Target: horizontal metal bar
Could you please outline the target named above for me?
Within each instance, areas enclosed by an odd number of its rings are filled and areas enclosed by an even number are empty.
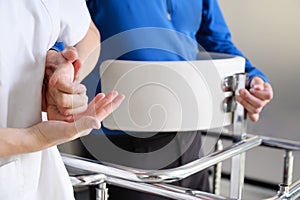
[[[142,192],[154,194],[160,196],[167,197],[172,199],[183,200],[200,200],[198,199],[207,200],[229,200],[229,198],[218,195],[216,195],[209,193],[199,191],[195,191],[187,188],[181,188],[165,184],[159,184],[139,183],[130,181],[116,178],[114,177],[107,177],[107,183],[113,185]]]
[[[176,168],[161,170],[159,170],[138,175],[139,178],[146,182],[171,182],[183,179],[202,170],[214,165],[220,162],[249,150],[258,146],[261,144],[261,139],[255,135],[254,137],[241,141],[231,146],[219,151],[213,153],[209,155],[194,161],[182,166]]]
[[[71,182],[74,187],[81,187],[94,185],[98,185],[105,182],[107,178],[104,174],[92,174],[90,175],[74,175],[70,176]]]
[[[265,136],[258,136],[262,139],[262,143],[261,146],[269,147],[278,149],[296,151],[300,151],[300,142],[296,141],[289,140],[285,139],[276,138]],[[215,137],[222,139],[229,140],[233,140],[236,138],[228,131],[226,131],[221,134],[218,132],[211,131],[207,132],[203,132],[204,135]],[[250,138],[254,136],[255,135],[251,134],[247,133],[248,134],[245,134],[247,138]]]
[[[111,165],[111,167],[108,163],[104,163],[93,161],[87,159],[75,156],[66,154],[62,154],[63,160],[66,166],[88,171],[88,172],[99,173],[109,176],[137,182],[148,182],[152,183],[167,182],[172,182],[180,180],[185,178],[204,169],[224,160],[258,146],[261,144],[261,139],[256,136],[245,140],[244,140],[229,147],[220,151],[215,152],[207,156],[194,161],[185,165],[175,168],[163,170],[146,170],[138,169],[127,167],[123,167],[115,165]]]
[[[262,146],[263,146],[280,149],[285,150],[300,151],[300,142],[283,139],[275,138],[264,136],[260,136],[260,137],[262,140]],[[247,133],[247,137],[251,137],[254,135],[248,134]]]
[[[61,154],[64,163],[67,167],[71,167],[75,169],[86,170],[84,171],[96,173],[103,174],[108,176],[117,177],[121,179],[125,179],[133,181],[141,182],[141,180],[137,177],[135,173],[128,171],[109,166],[103,163],[87,159],[80,157],[67,154]]]

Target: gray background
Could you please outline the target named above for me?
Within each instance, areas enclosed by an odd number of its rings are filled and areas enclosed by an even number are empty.
[[[300,120],[300,91],[299,87],[300,83],[299,77],[300,73],[300,0],[218,0],[228,25],[232,33],[233,41],[251,61],[254,65],[259,67],[267,75],[271,82],[273,87],[275,96],[273,100],[263,112],[261,119],[258,123],[249,123],[248,128],[249,133],[290,139],[300,141],[300,134],[299,130]],[[249,152],[247,162],[246,175],[257,179],[269,181],[277,183],[281,180],[283,151],[273,151],[263,148]],[[300,153],[295,153],[295,171],[294,178],[300,178]]]

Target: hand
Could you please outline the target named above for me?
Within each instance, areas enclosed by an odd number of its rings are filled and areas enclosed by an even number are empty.
[[[100,93],[90,102],[86,111],[75,116],[75,121],[73,122],[56,121],[52,120],[43,122],[33,126],[30,130],[34,138],[32,141],[33,145],[36,149],[32,150],[38,150],[46,148],[55,145],[70,141],[79,137],[89,134],[92,129],[99,129],[101,126],[101,121],[109,115],[120,105],[124,98],[124,95],[118,95],[117,91],[112,91],[105,96],[103,93]]]
[[[67,47],[64,51],[60,52],[53,51],[51,50],[47,52],[46,63],[45,81],[48,83],[46,90],[46,105],[46,109],[48,116],[48,120],[56,120],[73,121],[73,115],[78,113],[83,112],[87,109],[87,105],[88,99],[86,95],[86,89],[84,85],[77,82],[75,77],[81,65],[76,49],[73,47]]]
[[[257,122],[259,119],[259,115],[265,105],[271,101],[273,97],[273,91],[271,85],[268,83],[264,82],[264,80],[258,77],[254,77],[251,82],[249,91],[245,89],[241,89],[239,92],[240,95],[236,98],[239,103],[244,106],[247,111],[248,111],[248,115],[253,122]]]

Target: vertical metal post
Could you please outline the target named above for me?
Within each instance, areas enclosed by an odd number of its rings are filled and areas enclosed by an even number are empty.
[[[287,150],[285,151],[284,160],[283,177],[283,184],[284,184],[289,186],[292,182],[293,170],[293,160],[294,162],[293,152],[289,150]]]
[[[217,163],[214,167],[213,182],[213,193],[217,195],[220,195],[221,189],[221,182],[222,166],[222,162]],[[215,147],[215,151],[218,151],[223,149],[223,145],[222,140],[218,139],[216,144]]]
[[[106,186],[106,182],[101,182],[103,183],[98,184],[96,188],[96,200],[108,200],[108,188]]]
[[[231,168],[231,176],[230,197],[234,199],[242,199],[242,191],[244,183],[245,165],[245,153],[242,153],[242,154],[232,157]],[[243,106],[238,103],[237,103],[235,112],[233,114],[233,135],[235,139],[234,143],[235,142],[237,142],[243,139],[245,139],[246,127],[246,116],[247,114]],[[234,94],[236,97],[240,89],[245,88],[247,77],[245,74],[240,74],[236,75],[237,80],[236,83],[237,84],[235,90]]]

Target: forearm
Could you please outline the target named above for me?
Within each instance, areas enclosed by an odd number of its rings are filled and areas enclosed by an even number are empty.
[[[0,131],[0,158],[2,157],[9,156],[17,154],[26,153],[32,152],[33,147],[32,145],[30,133],[30,129],[26,129],[8,128],[1,128]]]
[[[0,128],[0,158],[3,157],[39,151],[47,148],[67,142],[76,138],[79,136],[77,130],[73,127],[74,123],[69,123],[54,121],[47,122],[41,122],[35,125],[28,128],[18,129],[20,128]]]
[[[79,70],[76,76],[76,80],[80,82],[92,71],[96,64],[98,60],[100,52],[101,47],[100,46],[100,33],[92,21],[89,28],[89,29],[87,33],[83,39],[78,43],[75,46],[78,52],[79,58],[82,62],[82,66]]]

